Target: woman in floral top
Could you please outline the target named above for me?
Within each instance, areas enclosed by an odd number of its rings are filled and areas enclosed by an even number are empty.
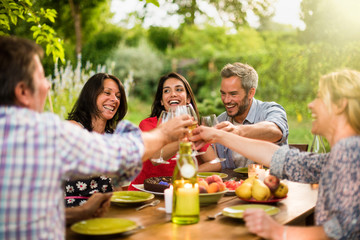
[[[118,122],[123,119],[127,111],[127,102],[124,88],[120,80],[114,76],[103,73],[98,73],[91,77],[85,84],[78,99],[68,117],[71,122],[89,130],[102,134],[112,134]],[[111,179],[105,176],[78,176],[71,176],[69,181],[65,181],[65,203],[67,207],[72,207],[82,205],[92,195],[97,192],[104,193],[113,191]]]
[[[249,209],[244,212],[244,219],[249,230],[263,238],[272,239],[360,239],[360,72],[346,69],[341,71],[331,73],[320,78],[317,98],[312,102],[308,106],[312,112],[313,121],[312,126],[312,133],[324,136],[328,141],[331,147],[331,152],[324,154],[317,154],[304,152],[284,146],[280,147],[270,143],[247,139],[228,132],[225,125],[221,123],[215,129],[200,127],[194,130],[194,141],[202,139],[206,141],[214,141],[226,146],[259,163],[270,167],[271,174],[278,177],[305,183],[319,183],[318,199],[315,210],[315,216],[316,226],[306,227],[282,226],[266,214],[262,209]]]

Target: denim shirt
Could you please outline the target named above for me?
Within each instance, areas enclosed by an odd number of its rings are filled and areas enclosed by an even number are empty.
[[[281,129],[282,133],[282,137],[276,144],[281,145],[287,145],[287,140],[289,132],[288,127],[286,112],[284,108],[280,105],[274,102],[263,102],[254,98],[253,99],[252,104],[250,108],[249,112],[243,123],[244,125],[248,125],[253,124],[264,121],[273,122]],[[241,156],[240,162],[235,162],[233,158],[233,151],[222,145],[216,143],[217,153],[220,158],[226,158],[226,161],[221,162],[222,169],[234,169],[238,167],[245,167],[254,162],[246,158]],[[219,122],[228,121],[233,122],[232,118],[227,115],[227,112],[224,112],[217,117]]]

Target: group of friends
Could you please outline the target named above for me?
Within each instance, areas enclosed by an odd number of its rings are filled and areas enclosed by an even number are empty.
[[[0,44],[0,239],[64,239],[65,223],[69,224],[84,219],[102,216],[109,206],[112,191],[120,190],[124,183],[131,181],[128,190],[136,190],[132,184],[141,184],[147,177],[172,176],[176,161],[168,160],[175,157],[179,147],[179,140],[188,134],[187,127],[194,123],[189,115],[178,116],[160,125],[157,124],[160,113],[180,105],[191,104],[199,118],[199,113],[194,94],[188,81],[181,74],[172,72],[161,77],[159,81],[149,117],[141,121],[138,128],[124,118],[127,112],[127,101],[123,84],[117,77],[104,73],[97,73],[86,82],[66,121],[61,120],[57,115],[43,112],[48,92],[51,86],[46,78],[41,62],[43,50],[32,41],[20,38],[1,36]],[[259,75],[250,65],[237,62],[225,65],[221,72],[221,83],[220,92],[225,111],[217,117],[219,122],[214,128],[198,126],[188,138],[203,155],[198,155],[199,171],[224,171],[257,162],[270,168],[270,173],[278,178],[305,183],[319,183],[319,192],[315,212],[315,226],[307,227],[284,226],[279,224],[262,210],[249,208],[244,214],[245,223],[250,232],[267,239],[360,239],[360,72],[344,68],[320,77],[317,98],[308,105],[313,117],[312,133],[324,136],[331,146],[331,152],[324,154],[314,154],[289,148],[287,141],[289,133],[285,108],[275,102],[263,102],[255,98]],[[163,157],[170,164],[155,164],[149,159],[158,157],[161,148]],[[225,158],[225,162],[211,163],[216,157]],[[212,148],[210,143],[216,143],[216,148]]]

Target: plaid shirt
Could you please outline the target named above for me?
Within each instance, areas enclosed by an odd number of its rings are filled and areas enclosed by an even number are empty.
[[[88,132],[75,125],[65,121],[61,121],[58,116],[48,113],[40,114],[25,108],[13,107],[0,107],[0,239],[64,239],[64,212],[63,193],[61,185],[62,180],[72,174],[82,173],[83,174],[116,172],[120,180],[130,180],[140,172],[142,165],[141,158],[144,148],[140,130],[133,125],[126,121],[122,121],[112,135],[103,135]]]

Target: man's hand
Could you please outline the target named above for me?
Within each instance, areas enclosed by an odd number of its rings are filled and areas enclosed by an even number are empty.
[[[214,127],[217,129],[222,130],[227,132],[231,132],[236,134],[239,135],[239,132],[237,127],[230,122],[228,121],[223,121],[225,122],[221,122]]]
[[[87,202],[80,206],[71,208],[66,208],[66,223],[69,224],[75,223],[75,222],[92,218],[101,217],[108,209],[110,205],[110,201],[111,199],[112,193],[94,193],[88,200]]]

